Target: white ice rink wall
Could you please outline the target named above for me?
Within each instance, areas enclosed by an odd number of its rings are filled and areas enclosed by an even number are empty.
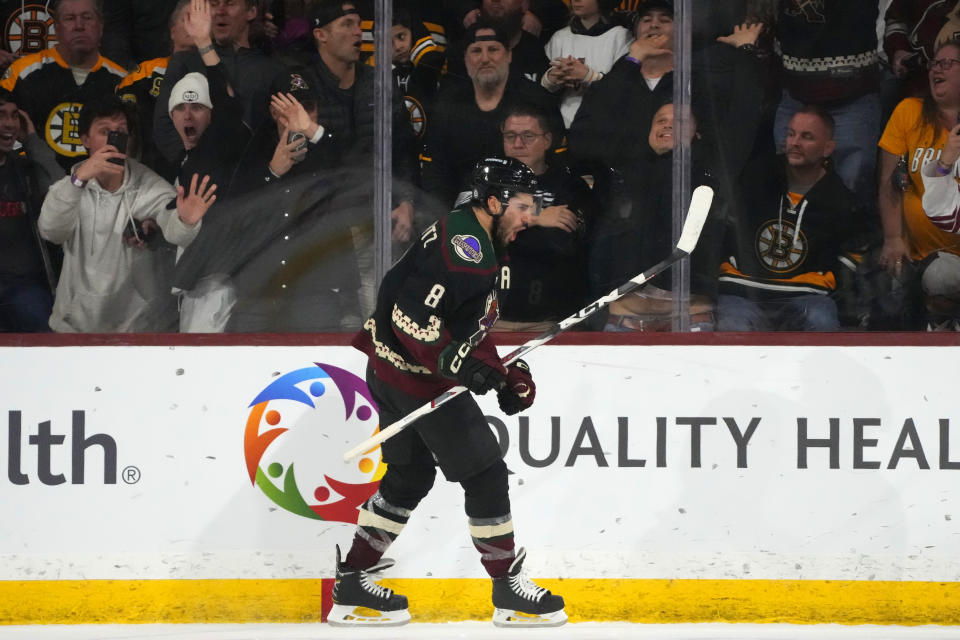
[[[573,620],[868,622],[960,624],[960,411],[957,407],[960,346],[947,344],[734,344],[711,338],[697,344],[547,345],[528,358],[539,388],[534,407],[518,417],[501,415],[492,396],[479,400],[506,453],[518,543],[528,548],[531,576],[565,596]],[[378,451],[346,465],[340,454],[374,432],[378,417],[362,383],[366,358],[347,346],[109,345],[0,347],[4,384],[0,490],[5,516],[0,522],[0,622],[318,620],[329,603],[334,545],[349,546],[358,507],[373,491],[383,470]],[[410,596],[413,616],[424,621],[489,616],[489,588],[466,528],[459,487],[440,480],[389,553],[399,561],[386,583]]]

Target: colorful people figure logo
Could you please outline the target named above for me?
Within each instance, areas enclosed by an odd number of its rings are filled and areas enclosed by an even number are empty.
[[[331,365],[318,363],[314,366],[286,373],[273,381],[250,402],[244,438],[245,458],[250,479],[273,503],[292,513],[312,519],[356,523],[360,506],[375,492],[386,469],[378,447],[351,464],[343,463],[341,455],[344,450],[375,433],[378,427],[378,410],[364,381],[350,372]]]

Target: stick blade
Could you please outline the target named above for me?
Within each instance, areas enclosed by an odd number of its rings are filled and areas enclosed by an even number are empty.
[[[690,205],[681,235],[677,245],[678,249],[690,254],[696,246],[704,224],[712,203],[714,192],[712,188],[704,184],[695,189],[691,197]]]

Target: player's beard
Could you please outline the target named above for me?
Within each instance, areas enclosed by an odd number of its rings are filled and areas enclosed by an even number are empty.
[[[506,238],[502,236],[505,230],[501,222],[503,216],[502,212],[500,215],[494,216],[491,231],[491,236],[495,250],[498,255],[504,253],[507,245]]]

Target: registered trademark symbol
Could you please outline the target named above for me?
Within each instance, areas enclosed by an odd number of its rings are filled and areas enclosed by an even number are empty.
[[[141,472],[136,466],[127,466],[122,470],[121,477],[126,484],[134,484],[138,483],[141,477]]]

